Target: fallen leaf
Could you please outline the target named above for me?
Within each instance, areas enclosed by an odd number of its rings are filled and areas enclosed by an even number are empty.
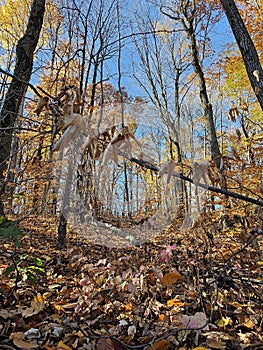
[[[167,302],[167,306],[170,307],[176,307],[174,306],[180,307],[185,306],[187,303],[182,302],[180,299],[176,298],[174,299],[168,300]]]
[[[25,340],[25,336],[23,332],[16,332],[18,333],[13,333],[10,335],[10,339],[13,341],[14,345],[18,347],[18,348],[25,349],[29,349],[38,348],[38,344],[36,340]]]
[[[71,350],[73,349],[62,342],[64,341],[59,341],[57,348],[57,350],[62,350],[60,349],[67,350]]]
[[[222,350],[226,349],[226,345],[225,342],[224,342],[220,340],[211,340],[209,341],[208,339],[208,343],[207,341],[209,347],[213,349],[222,349]]]
[[[255,328],[255,325],[249,318],[244,324],[245,327],[249,329],[251,329]]]
[[[129,336],[132,336],[132,339],[135,335],[136,331],[136,327],[133,325],[132,325],[128,327],[128,331],[127,332]]]
[[[227,317],[227,318],[222,317],[218,322],[217,325],[220,327],[224,327],[230,324],[231,323],[231,319]]]
[[[180,319],[183,324],[185,328],[191,329],[202,330],[209,330],[209,328],[207,322],[207,318],[204,312],[197,312],[195,315],[191,316],[186,315],[182,315]]]
[[[160,262],[169,262],[171,260],[172,256],[172,251],[176,249],[176,246],[174,245],[172,246],[168,245],[165,250],[162,250],[160,254]]]
[[[103,338],[99,339],[99,340],[97,344],[97,350],[114,350],[114,347],[110,338]]]
[[[171,272],[166,274],[165,274],[161,280],[160,279],[160,283],[168,286],[172,284],[177,281],[177,280],[181,278],[181,275],[179,273],[175,272]]]
[[[25,317],[29,317],[33,315],[37,314],[43,310],[45,306],[45,298],[41,295],[37,295],[31,302],[31,306],[22,311],[22,316]]]
[[[167,340],[160,340],[155,342],[146,349],[148,350],[167,350],[169,346],[170,342]]]
[[[164,314],[160,314],[159,316],[159,320],[161,321],[165,321],[164,320],[166,317],[166,315]]]

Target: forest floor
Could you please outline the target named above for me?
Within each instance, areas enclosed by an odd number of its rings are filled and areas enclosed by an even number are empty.
[[[75,234],[69,233],[67,247],[63,250],[56,250],[56,227],[54,221],[47,222],[47,218],[39,218],[32,229],[32,220],[23,224],[22,247],[15,247],[12,242],[2,239],[0,247],[0,303],[0,349],[66,349],[94,349],[98,350],[153,349],[157,350],[178,349],[184,350],[189,349],[230,349],[234,350],[263,349],[263,294],[263,261],[259,255],[262,248],[262,234],[255,239],[255,234],[247,231],[245,240],[239,228],[217,229],[214,222],[203,217],[187,232],[178,231],[173,225],[152,240],[141,245],[117,248],[99,245]]]

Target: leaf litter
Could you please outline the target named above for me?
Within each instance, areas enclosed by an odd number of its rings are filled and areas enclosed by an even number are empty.
[[[92,349],[98,350],[149,349],[161,350],[170,349],[263,349],[262,325],[263,321],[262,298],[262,264],[252,243],[245,245],[227,232],[216,231],[213,223],[207,222],[203,218],[188,232],[179,232],[173,224],[157,238],[140,246],[117,249],[98,245],[73,233],[69,234],[67,248],[61,251],[56,249],[55,223],[51,223],[44,233],[41,224],[24,228],[23,247],[18,247],[14,250],[6,244],[1,244],[0,270],[1,274],[0,293],[1,306],[0,313],[0,349],[45,349],[49,350]],[[42,261],[45,274],[37,276],[37,280],[32,283],[25,278],[17,279],[16,270],[7,278],[4,273],[11,260],[25,253]],[[202,230],[206,231],[205,245],[201,234]],[[258,240],[261,248],[262,238]],[[208,233],[213,230],[213,237]]]

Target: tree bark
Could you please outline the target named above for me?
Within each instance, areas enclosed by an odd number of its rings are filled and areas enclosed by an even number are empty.
[[[257,51],[235,4],[234,0],[220,0],[234,35],[240,51],[241,52],[246,69],[251,85],[255,93],[257,99],[263,112],[263,70],[258,56]],[[258,72],[258,77],[254,76],[254,72]]]
[[[198,52],[196,38],[193,26],[193,18],[189,18],[191,19],[186,19],[188,22],[186,26],[184,21],[183,23],[188,37],[189,42],[190,50],[192,58],[192,64],[195,72],[197,76],[199,82],[200,92],[199,94],[202,107],[204,111],[205,118],[206,120],[208,133],[211,150],[211,156],[216,165],[219,170],[221,169],[221,154],[218,143],[214,119],[212,106],[209,100],[206,85],[204,74],[201,65],[199,58],[199,54]]]
[[[66,243],[67,227],[67,221],[63,214],[61,214],[58,229],[58,235],[57,248],[60,250],[64,249],[66,247]]]
[[[6,94],[2,109],[0,115],[0,216],[4,215],[4,210],[2,196],[4,192],[4,173],[7,168],[7,164],[10,154],[12,140],[13,128],[18,115],[20,106],[27,89],[27,84],[30,80],[33,66],[34,54],[38,41],[43,22],[45,7],[45,0],[33,0],[26,31],[23,37],[18,42],[16,49],[16,62],[14,72],[14,77],[13,77],[9,88]]]

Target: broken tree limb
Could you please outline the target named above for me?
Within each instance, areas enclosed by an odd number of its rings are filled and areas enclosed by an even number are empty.
[[[234,198],[263,207],[263,201],[233,192],[219,188],[213,187],[199,182],[198,186],[205,189],[215,193],[221,194]],[[133,157],[127,159],[131,160],[130,161],[135,163],[139,165],[144,168],[151,170],[157,173],[158,173],[160,169],[155,165]],[[172,177],[176,177],[188,182],[193,183],[192,179],[188,177],[176,172],[172,172]],[[124,156],[123,154],[120,155]]]

